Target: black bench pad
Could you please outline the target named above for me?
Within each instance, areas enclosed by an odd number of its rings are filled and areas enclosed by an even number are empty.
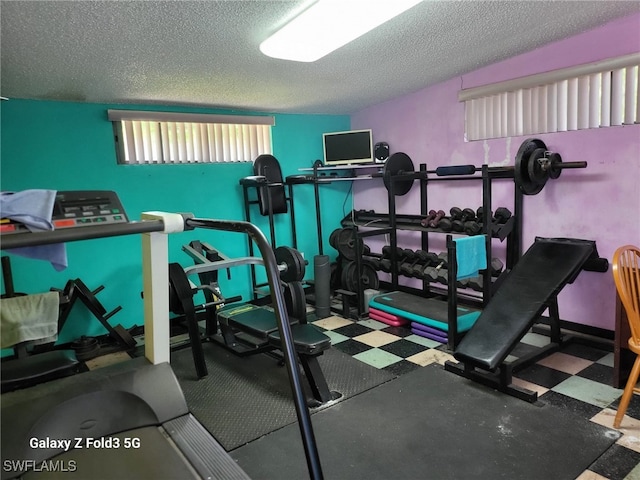
[[[549,301],[556,296],[566,284],[573,281],[586,261],[595,250],[595,243],[587,240],[538,238],[526,252],[507,276],[502,284],[483,310],[475,324],[460,342],[454,354],[455,358],[466,363],[493,371],[500,365],[537,318],[547,309]]]
[[[313,325],[305,324],[299,324],[291,326],[295,349],[298,354],[309,355],[317,355],[331,347],[331,341],[329,337],[317,329]],[[278,347],[281,346],[280,331],[276,331],[268,334],[268,339],[271,344]]]
[[[269,334],[278,330],[277,320],[273,311],[257,306],[249,304],[243,305],[233,305],[225,307],[218,312],[218,317],[221,322],[251,335],[260,339],[266,339]],[[290,323],[294,325],[298,321],[290,317]]]
[[[258,338],[268,340],[274,347],[281,347],[281,342],[275,312],[266,308],[250,304],[232,305],[224,307],[218,311],[218,319],[222,323]],[[317,355],[331,346],[330,338],[313,326],[308,324],[299,324],[296,319],[289,317],[294,342],[297,353],[308,355]]]

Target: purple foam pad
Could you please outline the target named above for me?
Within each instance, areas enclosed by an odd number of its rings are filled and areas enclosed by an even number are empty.
[[[438,336],[442,337],[446,339],[448,338],[448,333],[445,331],[436,328],[421,324],[417,322],[411,322],[411,329],[415,329]]]
[[[440,343],[446,344],[447,342],[447,338],[429,333],[421,330],[412,328],[411,331],[415,334],[419,336],[431,339]]]

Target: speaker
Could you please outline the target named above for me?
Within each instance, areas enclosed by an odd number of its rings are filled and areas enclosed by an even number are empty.
[[[374,151],[375,163],[385,163],[389,156],[389,145],[385,142],[377,142],[374,147]]]

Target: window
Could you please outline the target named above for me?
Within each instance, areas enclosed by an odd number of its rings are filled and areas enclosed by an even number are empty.
[[[209,163],[252,162],[259,154],[272,154],[271,129],[275,119],[271,116],[248,116],[193,114],[123,110],[108,110],[108,119],[113,122],[116,143],[118,162],[122,164],[177,163]]]
[[[462,90],[459,94],[459,100],[465,102],[465,135],[467,141],[484,139],[604,127],[640,123],[639,78],[640,52],[604,61],[548,72],[489,85]]]

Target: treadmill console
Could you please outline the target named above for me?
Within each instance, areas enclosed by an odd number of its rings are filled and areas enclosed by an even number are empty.
[[[71,228],[104,224],[127,223],[128,219],[117,194],[113,191],[88,190],[90,191],[61,191],[57,192],[52,214],[52,222],[55,229]],[[21,223],[3,217],[0,221],[0,230],[1,234],[24,233],[30,231]]]

